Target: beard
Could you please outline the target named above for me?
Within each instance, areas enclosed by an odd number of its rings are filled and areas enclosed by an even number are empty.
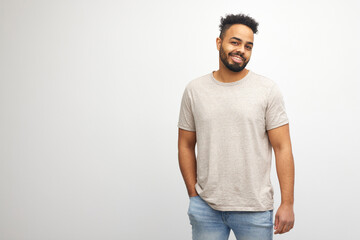
[[[234,64],[229,63],[227,54],[226,54],[221,45],[220,48],[219,56],[223,64],[230,70],[234,72],[239,72],[243,70],[246,66],[249,61],[245,61],[243,56],[242,56],[239,54],[229,54],[232,55],[236,55],[240,56],[243,60],[243,62],[241,63],[232,63]]]

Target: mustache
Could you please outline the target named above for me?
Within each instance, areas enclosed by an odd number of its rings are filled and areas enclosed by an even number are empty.
[[[236,54],[232,53],[234,54],[230,54],[230,56],[236,56],[242,58],[244,62],[246,59],[240,54]]]

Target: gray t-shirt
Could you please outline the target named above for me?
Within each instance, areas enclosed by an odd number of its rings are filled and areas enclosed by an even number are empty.
[[[228,83],[220,82],[214,78],[213,72],[192,80],[186,86],[182,98],[178,123],[178,127],[185,130],[196,132],[197,146],[197,181],[195,188],[200,197],[214,209],[222,211],[264,211],[273,209],[273,189],[270,178],[272,155],[272,147],[267,134],[268,130],[287,124],[288,120],[282,94],[278,86],[273,80],[255,73],[250,70],[246,76],[239,81]]]

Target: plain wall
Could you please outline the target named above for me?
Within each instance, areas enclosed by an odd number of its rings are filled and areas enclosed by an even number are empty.
[[[360,133],[359,14],[360,6],[358,1],[157,1],[39,1],[0,0],[0,240],[151,239],[191,239],[191,228],[187,214],[189,200],[178,164],[177,145],[178,131],[177,124],[182,93],[187,83],[193,79],[218,69],[218,53],[215,40],[219,33],[220,17],[228,13],[247,13],[259,22],[259,32],[255,36],[253,52],[248,68],[277,82],[283,93],[289,119],[296,174],[295,185],[295,226],[288,234],[274,235],[274,239],[300,240],[304,239],[355,240],[359,235],[358,218],[359,208]],[[272,181],[275,191],[274,216],[280,202],[280,192],[273,155]]]

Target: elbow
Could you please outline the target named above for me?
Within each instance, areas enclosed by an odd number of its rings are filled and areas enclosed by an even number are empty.
[[[292,152],[291,148],[291,144],[279,144],[271,146],[273,147],[275,153],[278,152]]]

